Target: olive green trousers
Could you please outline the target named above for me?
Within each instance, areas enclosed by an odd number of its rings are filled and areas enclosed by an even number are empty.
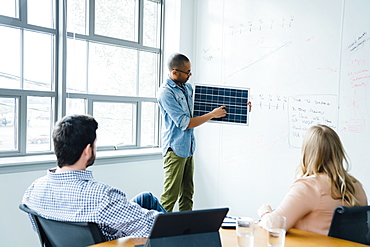
[[[164,188],[162,196],[161,194],[160,202],[167,212],[172,212],[175,204],[178,199],[179,211],[183,211],[192,210],[193,204],[194,185],[193,181],[194,167],[193,156],[185,158],[177,156],[173,151],[168,151],[164,157]]]

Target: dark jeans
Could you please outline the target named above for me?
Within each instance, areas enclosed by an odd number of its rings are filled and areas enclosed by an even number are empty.
[[[131,201],[136,203],[140,205],[142,207],[149,210],[155,210],[159,212],[166,212],[166,211],[162,206],[159,201],[152,193],[148,192],[142,192],[133,198]]]

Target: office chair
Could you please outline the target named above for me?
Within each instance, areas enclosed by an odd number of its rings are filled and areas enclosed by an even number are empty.
[[[29,208],[26,205],[22,204],[19,207],[21,210],[29,214],[34,220],[41,244],[42,247],[83,247],[107,241],[103,235],[98,227],[95,223],[83,222],[69,222],[57,221],[44,218],[40,216],[34,211]]]
[[[340,206],[335,209],[329,231],[328,236],[339,238],[351,241],[369,245],[370,243],[370,206],[348,207]]]

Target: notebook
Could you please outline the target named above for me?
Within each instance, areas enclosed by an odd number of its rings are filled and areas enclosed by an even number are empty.
[[[169,246],[188,246],[186,247],[195,246],[221,246],[220,239],[218,231],[229,209],[227,208],[212,208],[214,209],[198,210],[167,213],[158,215],[155,221],[148,239],[145,245],[153,247],[158,246],[164,247]]]
[[[236,217],[230,216],[226,216],[221,226],[221,228],[226,229],[236,229]]]

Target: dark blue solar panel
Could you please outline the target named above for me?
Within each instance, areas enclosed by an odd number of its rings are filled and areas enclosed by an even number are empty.
[[[224,88],[220,87],[209,86],[195,85],[194,110],[194,117],[203,115],[211,111],[215,108],[225,105],[226,107],[227,115],[222,118],[215,118],[211,120],[215,121],[228,122],[233,123],[248,124],[248,101],[249,89]]]

